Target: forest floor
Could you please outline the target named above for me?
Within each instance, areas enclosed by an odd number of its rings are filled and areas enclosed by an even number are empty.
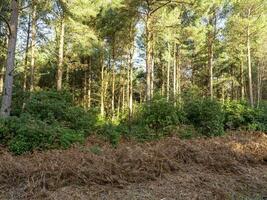
[[[142,144],[123,140],[117,148],[112,148],[108,143],[94,137],[89,138],[84,146],[76,146],[67,150],[55,150],[19,156],[13,156],[3,148],[0,149],[0,199],[23,199],[80,200],[114,200],[190,200],[197,199],[202,200],[251,199],[255,200],[267,195],[267,135],[260,133],[248,133],[234,132],[223,137],[211,138],[199,138],[187,140],[181,140],[175,136],[156,141]]]

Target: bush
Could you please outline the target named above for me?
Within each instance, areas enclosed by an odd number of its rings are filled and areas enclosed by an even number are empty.
[[[223,134],[224,132],[224,114],[222,110],[221,106],[217,101],[208,99],[191,98],[191,100],[187,99],[184,104],[184,110],[186,114],[187,120],[194,125],[196,129],[200,131],[201,134],[208,136],[218,136]]]
[[[247,102],[235,101],[228,101],[224,104],[223,108],[225,115],[225,119],[224,123],[226,128],[229,129],[242,129],[254,131],[262,131],[267,132],[267,107],[265,103],[263,101],[262,104],[258,107],[260,108],[252,108]]]
[[[167,101],[167,99],[157,96],[150,102],[144,104],[137,108],[137,110],[134,115],[129,128],[129,123],[125,123],[124,128],[125,131],[129,137],[136,137],[139,141],[143,141],[157,139],[163,136],[171,133],[170,130],[183,122],[185,118],[182,110],[175,106],[173,102]]]
[[[154,98],[150,103],[144,104],[139,115],[139,119],[136,119],[140,122],[139,123],[144,125],[154,130],[160,130],[165,128],[169,126],[173,126],[177,125],[183,121],[184,119],[184,113],[174,106],[173,102],[166,101],[168,100],[164,98]]]
[[[38,150],[44,150],[54,148],[68,148],[71,144],[84,141],[84,137],[83,134],[77,131],[62,127],[58,124],[48,124],[40,120],[32,118],[32,116],[28,115],[23,115],[19,118],[13,117],[1,121],[0,126],[3,131],[5,132],[1,132],[1,139],[2,143],[6,144],[10,150],[14,153],[18,155],[29,151]]]
[[[28,113],[35,117],[36,118],[51,123],[55,121],[55,120],[59,121],[63,120],[67,109],[73,105],[71,96],[70,94],[66,92],[46,91],[39,91],[41,92],[36,92],[31,94],[31,96],[28,101],[27,101],[25,106],[24,113]]]

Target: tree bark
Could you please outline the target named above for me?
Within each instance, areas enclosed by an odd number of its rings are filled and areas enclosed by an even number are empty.
[[[175,42],[174,43],[174,56],[173,71],[173,95],[175,100],[177,93],[177,85],[176,87],[177,81],[177,46]]]
[[[248,70],[249,85],[249,89],[250,103],[252,107],[254,107],[254,103],[253,90],[252,73],[251,59],[251,55],[250,38],[250,29],[248,25],[247,30],[247,54]]]
[[[112,111],[112,116],[114,119],[115,113],[115,45],[116,39],[115,41],[115,37],[114,35],[114,40],[112,46],[112,101],[111,99],[112,103],[111,101]]]
[[[34,0],[32,3],[32,25],[31,38],[31,63],[30,80],[30,91],[33,91],[34,89],[35,67],[35,54],[36,38],[36,25],[37,21],[36,12],[37,7],[36,5],[36,1]]]
[[[29,13],[28,21],[29,19],[28,23],[27,34],[26,47],[25,52],[24,67],[24,71],[23,86],[23,91],[25,92],[27,88],[27,81],[28,65],[28,55],[29,47],[30,37],[30,33],[31,29],[30,31],[31,23],[31,17]]]
[[[151,21],[149,16],[147,16],[146,29],[146,63],[146,101],[150,101],[151,99],[151,77],[152,69],[151,71],[152,59],[152,38],[153,38],[152,34],[151,25]]]
[[[105,71],[103,54],[102,54],[100,59],[101,59],[100,63],[101,61],[101,89],[100,102],[101,116],[104,117],[105,113],[104,101],[105,85],[104,75]]]
[[[171,60],[171,46],[169,42],[168,45],[168,54],[169,52],[168,56],[168,60],[167,71],[167,100],[169,100],[170,96],[170,74]]]
[[[60,38],[59,51],[58,63],[57,76],[57,91],[61,91],[62,89],[62,85],[63,69],[64,53],[64,44],[65,30],[65,26],[64,17],[62,17],[61,26]]]
[[[245,93],[244,82],[244,65],[242,57],[241,59],[240,71],[240,75],[241,89],[240,93],[241,95],[241,100],[244,100]]]
[[[12,10],[10,22],[10,28],[11,30],[8,42],[8,51],[6,68],[5,79],[4,87],[4,91],[0,113],[1,118],[2,117],[6,117],[10,116],[11,107],[12,99],[13,79],[13,75],[15,64],[15,54],[17,38],[18,17],[19,15],[19,0],[12,0],[11,5],[11,10]]]

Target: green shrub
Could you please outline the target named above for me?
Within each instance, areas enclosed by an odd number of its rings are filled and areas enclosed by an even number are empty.
[[[131,127],[127,121],[124,126],[124,131],[128,137],[132,137],[136,138],[140,141],[152,140],[160,138],[171,133],[171,129],[175,128],[175,127],[183,122],[185,118],[184,113],[178,106],[175,106],[173,102],[169,101],[165,98],[157,96],[150,102],[146,103],[136,108],[134,115],[131,121]]]
[[[7,145],[10,150],[17,155],[22,154],[29,151],[38,150],[43,150],[55,148],[67,148],[72,144],[78,142],[83,142],[84,138],[83,134],[77,131],[62,127],[58,124],[48,124],[38,119],[34,119],[31,115],[22,115],[20,118],[16,117],[12,117],[1,121],[0,126],[3,131],[5,132],[1,132],[1,140],[3,144]]]
[[[263,101],[262,104],[257,108],[252,108],[247,102],[233,101],[228,101],[224,104],[223,108],[225,115],[225,119],[224,123],[226,128],[229,129],[242,129],[254,131],[262,131],[267,132],[267,107],[265,103]]]
[[[175,107],[173,102],[167,101],[167,99],[163,98],[154,98],[150,103],[144,104],[138,117],[139,117],[138,122],[154,130],[161,130],[169,126],[175,126],[181,123],[184,119],[184,113],[176,107]]]
[[[109,141],[113,146],[117,146],[121,138],[122,134],[122,132],[120,130],[120,126],[115,125],[110,122],[105,123],[103,126],[102,125],[98,131],[98,134],[102,135],[109,140]]]
[[[69,129],[61,129],[60,132],[61,132],[60,141],[60,147],[67,148],[69,148],[72,144],[77,143],[83,143],[85,139],[83,134],[80,133],[76,131]]]
[[[193,98],[190,100],[185,101],[184,106],[184,111],[185,111],[188,122],[192,123],[198,131],[202,134],[208,136],[215,136],[222,135],[224,132],[224,114],[222,110],[221,106],[218,102],[214,100],[206,99]]]
[[[41,91],[33,93],[32,92],[31,96],[25,105],[24,113],[28,113],[37,118],[43,121],[46,121],[50,123],[54,122],[56,120],[60,121],[63,120],[67,109],[73,105],[71,96],[70,94],[66,92],[46,91]]]

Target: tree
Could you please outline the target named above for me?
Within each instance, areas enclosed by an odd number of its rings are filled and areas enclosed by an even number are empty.
[[[2,101],[0,115],[2,117],[7,117],[10,115],[12,99],[13,80],[13,76],[15,64],[15,56],[17,37],[18,18],[19,14],[19,0],[12,0],[11,5],[11,15],[9,24],[10,28],[9,38],[8,43],[8,51],[6,67],[3,98]]]

